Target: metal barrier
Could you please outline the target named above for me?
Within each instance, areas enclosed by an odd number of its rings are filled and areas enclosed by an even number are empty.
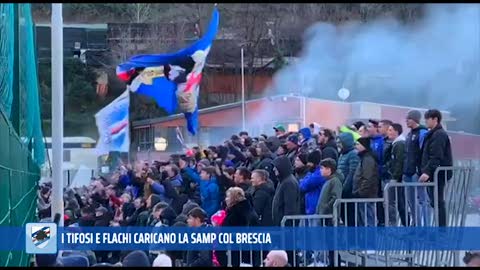
[[[436,226],[461,227],[465,225],[467,200],[469,191],[473,177],[474,167],[453,166],[451,167],[439,167],[435,172],[433,182],[422,183],[418,182],[391,182],[386,185],[384,191],[384,196],[385,222],[387,226]],[[427,250],[413,251],[403,250],[401,251],[390,251],[385,253],[385,262],[386,266],[392,266],[394,262],[400,265],[417,266],[460,266],[460,251],[425,251]]]
[[[384,198],[370,198],[336,199],[333,208],[333,215],[302,215],[286,216],[282,219],[281,226],[285,228],[287,221],[291,221],[291,226],[296,227],[329,226],[348,226],[355,227],[370,226],[377,227],[379,223],[379,216],[384,214],[385,226],[397,227],[402,226],[445,226],[456,227],[465,225],[467,197],[472,183],[474,168],[469,166],[454,166],[450,167],[439,167],[435,172],[433,182],[427,182],[423,183],[416,180],[409,182],[389,182],[384,189]],[[423,250],[417,247],[415,251],[405,249],[400,251],[381,250],[369,251],[334,251],[333,258],[335,266],[366,266],[460,266],[460,251],[435,251]],[[318,251],[293,250],[293,255],[289,261],[293,267],[304,266],[327,266],[328,252],[319,255]],[[228,266],[232,266],[231,257],[231,251],[227,251]],[[260,250],[262,265],[266,250]],[[383,242],[379,242],[379,246],[387,245],[385,238],[381,238]],[[253,262],[254,251],[250,250],[250,262]],[[378,212],[380,208],[379,205],[383,205],[384,212]],[[240,258],[245,258],[241,253]]]
[[[317,267],[322,266],[327,266],[329,251],[311,251],[303,250],[297,253],[297,249],[293,249],[291,253],[292,260],[291,264],[293,267],[304,266],[302,267],[311,266]],[[290,216],[284,216],[281,222],[281,227],[285,227],[287,223],[290,219],[292,227],[300,227],[333,226],[333,215],[292,215]],[[303,263],[300,262],[303,258]]]
[[[378,218],[377,207],[385,202],[383,198],[354,198],[352,199],[337,199],[334,204],[333,209],[333,218],[334,226],[342,226],[359,227],[368,226],[377,227],[378,223]],[[346,266],[356,266],[379,265],[379,260],[382,255],[380,251],[337,251],[334,252],[334,266],[340,266],[339,256],[344,263],[345,261]],[[355,241],[360,240],[356,238]]]

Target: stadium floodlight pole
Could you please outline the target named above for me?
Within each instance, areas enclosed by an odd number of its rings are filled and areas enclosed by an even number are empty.
[[[51,54],[52,60],[51,64],[52,84],[52,127],[52,152],[53,166],[51,212],[52,219],[57,214],[63,217],[64,213],[63,204],[63,122],[64,118],[63,115],[64,103],[63,98],[64,94],[63,75],[63,28],[62,5],[61,3],[59,4],[52,4],[51,29]],[[58,226],[64,226],[63,218],[61,217]]]
[[[244,68],[244,49],[242,45],[241,50],[241,74],[242,100],[242,131],[245,131],[246,129],[246,121],[245,102],[245,87]]]

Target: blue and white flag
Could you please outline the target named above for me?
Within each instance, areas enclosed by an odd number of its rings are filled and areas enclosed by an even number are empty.
[[[209,52],[218,30],[219,22],[219,14],[218,9],[214,8],[211,21],[204,36],[191,45],[174,53],[162,54],[148,54],[135,56],[117,66],[117,77],[128,84],[128,89],[133,92],[151,97],[155,100],[159,107],[163,108],[168,114],[172,114],[176,112],[178,107],[184,115],[187,122],[188,131],[194,136],[198,129],[198,105],[199,87],[201,82],[203,69]]]
[[[125,92],[101,110],[95,115],[97,127],[100,135],[97,144],[97,155],[104,155],[110,152],[129,152],[130,143],[129,132],[129,92],[127,89]]]

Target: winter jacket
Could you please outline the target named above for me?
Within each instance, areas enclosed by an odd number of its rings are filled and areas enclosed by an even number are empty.
[[[304,193],[305,207],[305,214],[310,215],[315,214],[316,209],[322,188],[325,183],[325,179],[320,172],[319,166],[313,173],[308,173],[304,179],[300,180],[300,185],[299,183],[300,191]]]
[[[253,187],[252,192],[252,201],[254,209],[258,216],[259,220],[259,226],[273,226],[272,213],[272,204],[273,198],[275,194],[274,184],[270,181],[255,187]]]
[[[169,204],[174,208],[175,212],[181,212],[184,203],[188,200],[188,196],[184,194],[179,194],[179,190],[182,184],[181,180],[180,175],[177,175],[176,177],[169,179],[162,180],[160,183],[163,185],[165,191],[164,196],[165,194],[165,201]]]
[[[377,163],[377,169],[380,176],[384,175],[383,174],[384,158],[384,151],[385,141],[383,136],[382,135],[378,135],[376,136],[371,138],[371,143],[370,145],[372,150],[372,154],[373,154]]]
[[[124,226],[135,226],[137,223],[138,216],[141,215],[139,214],[146,211],[146,208],[144,207],[142,207],[138,209],[135,209],[132,215],[126,217],[122,223],[121,221],[121,225]]]
[[[321,147],[322,155],[322,157],[323,159],[330,158],[334,159],[337,163],[338,161],[338,155],[337,144],[335,140],[334,139],[330,139],[332,140],[327,141],[327,143]]]
[[[244,200],[234,205],[230,208],[226,210],[226,216],[222,224],[222,227],[244,227],[257,226],[259,225],[258,216],[250,202],[248,200]],[[232,256],[231,262],[233,267],[240,267],[240,251],[231,251],[231,258]],[[227,266],[227,258],[226,251],[216,251],[217,261],[223,266]]]
[[[352,198],[353,177],[358,166],[360,159],[354,147],[354,139],[351,133],[341,133],[339,136],[339,140],[342,146],[342,151],[339,158],[338,162],[337,171],[340,171],[344,175],[342,197],[347,198]]]
[[[190,178],[198,184],[200,188],[202,207],[207,213],[209,217],[220,209],[220,202],[219,198],[220,194],[219,187],[216,178],[214,177],[207,181],[205,180],[201,180],[199,175],[191,168],[187,168],[186,171]]]
[[[408,176],[412,176],[416,174],[420,175],[421,169],[422,150],[422,146],[424,142],[425,137],[428,132],[427,128],[423,126],[419,125],[418,127],[411,130],[408,134],[405,140],[405,149],[404,170],[404,174]]]
[[[393,143],[388,137],[384,137],[383,156],[383,161],[382,165],[380,178],[383,180],[389,180],[393,179],[388,169],[388,164],[390,163],[392,152],[393,147]]]
[[[307,153],[317,149],[317,142],[312,137],[311,131],[310,128],[306,127],[299,130],[299,133],[301,133],[303,137],[303,139],[301,143],[302,152],[303,152]]]
[[[357,198],[375,198],[378,196],[379,184],[379,177],[378,166],[373,153],[368,151],[364,151],[358,154],[360,157],[360,162],[355,172],[353,182],[352,195]]]
[[[285,156],[288,158],[291,164],[291,166],[294,166],[296,157],[297,157],[300,152],[300,147],[299,149],[298,147],[294,149],[287,152]]]
[[[327,179],[322,189],[318,203],[316,207],[316,213],[320,215],[328,215],[333,214],[333,206],[335,201],[342,198],[342,191],[343,187],[338,172]]]
[[[186,263],[188,267],[211,267],[213,266],[212,255],[212,250],[202,250],[198,251],[188,250],[187,253],[186,259]],[[206,227],[206,225],[202,225],[202,227]]]
[[[254,226],[258,226],[259,224],[258,220],[258,216],[250,202],[248,200],[244,200],[239,202],[226,210],[226,216],[223,222],[222,226],[227,227],[237,227]]]
[[[421,169],[421,173],[424,173],[430,176],[429,181],[433,181],[435,171],[437,167],[444,166],[452,166],[453,162],[451,146],[450,139],[448,135],[440,124],[438,126],[428,132],[425,138],[422,149]],[[450,169],[445,176],[445,170],[438,172],[438,179],[450,179],[452,176],[452,172]]]
[[[160,182],[154,181],[151,186],[152,192],[160,196],[161,200],[162,201],[166,201],[165,189],[164,185],[159,183]]]
[[[234,155],[234,159],[231,161],[235,164],[237,164],[246,161],[247,159],[238,146],[236,146],[232,143],[228,143],[228,147],[229,151],[230,154]]]
[[[272,210],[273,226],[280,226],[282,220],[284,216],[291,215],[296,215],[300,214],[300,191],[299,187],[298,182],[295,178],[292,173],[292,167],[290,164],[290,160],[286,157],[281,157],[273,160],[273,164],[279,172],[278,180],[279,178],[279,183],[274,196],[272,204]]]
[[[405,155],[405,138],[401,135],[396,138],[393,142],[391,146],[390,157],[387,164],[387,169],[391,179],[395,179],[398,183],[402,181],[403,174],[403,170]]]

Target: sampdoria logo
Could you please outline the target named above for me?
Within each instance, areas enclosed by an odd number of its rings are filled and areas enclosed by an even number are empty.
[[[51,254],[57,252],[57,228],[55,223],[28,223],[26,227],[26,252],[33,254]]]

